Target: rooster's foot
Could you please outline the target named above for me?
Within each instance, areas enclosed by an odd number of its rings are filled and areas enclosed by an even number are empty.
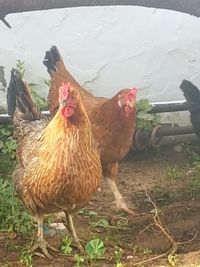
[[[110,188],[114,196],[115,200],[115,202],[117,209],[122,210],[128,213],[129,214],[133,215],[135,214],[134,211],[127,206],[123,198],[123,197],[119,191],[119,190],[116,184],[115,180],[108,178],[107,181]]]
[[[135,213],[132,209],[128,207],[123,198],[124,197],[119,197],[121,198],[117,198],[115,201],[115,202],[117,209],[122,210],[131,215],[135,215]]]
[[[77,239],[79,240],[75,240],[74,238],[74,243],[75,247],[77,247],[80,252],[80,253],[84,253],[84,248],[82,244],[80,243],[84,241]]]
[[[59,250],[58,250],[52,246],[48,244],[48,242],[44,240],[43,241],[39,241],[34,244],[30,249],[29,252],[32,253],[34,252],[36,255],[43,257],[45,256],[50,259],[53,259],[53,257],[48,251],[48,249],[53,251],[54,252],[59,252]],[[42,252],[42,254],[34,251],[38,250],[36,249],[40,249]]]

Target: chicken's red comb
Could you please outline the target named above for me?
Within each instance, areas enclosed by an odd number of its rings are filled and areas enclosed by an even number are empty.
[[[136,95],[138,91],[138,89],[136,88],[132,88],[129,93],[129,95],[133,97],[136,96]]]
[[[70,83],[68,82],[63,82],[60,88],[59,89],[59,96],[62,98],[66,98],[68,95],[70,91]]]

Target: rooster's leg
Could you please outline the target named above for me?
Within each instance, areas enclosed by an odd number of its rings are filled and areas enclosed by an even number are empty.
[[[68,212],[65,212],[66,216],[66,218],[68,229],[72,237],[80,251],[82,254],[84,251],[84,249],[81,243],[80,242],[80,241],[76,234],[75,228],[73,222],[72,216],[68,214],[66,213]]]
[[[110,188],[114,196],[116,205],[117,208],[123,210],[128,213],[133,215],[134,214],[133,210],[129,208],[125,202],[125,201],[116,184],[116,181],[118,173],[118,163],[113,163],[115,164],[109,164],[106,166],[104,166],[104,173],[107,178],[107,181]]]
[[[37,225],[38,229],[38,237],[37,241],[32,247],[30,250],[30,252],[32,252],[39,248],[42,251],[43,255],[47,257],[48,258],[53,258],[49,253],[47,249],[48,248],[53,251],[57,252],[59,251],[47,243],[48,242],[44,240],[43,227],[43,217],[41,216],[36,216]],[[36,254],[40,256],[42,254],[37,253]]]

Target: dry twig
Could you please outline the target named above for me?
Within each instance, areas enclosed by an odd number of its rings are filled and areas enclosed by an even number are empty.
[[[193,241],[197,236],[198,232],[195,233],[194,237],[187,241],[183,242],[177,242],[168,232],[164,227],[161,222],[160,218],[158,214],[158,209],[156,205],[153,201],[149,195],[146,190],[144,190],[147,197],[149,201],[152,205],[153,206],[155,211],[153,215],[153,220],[154,222],[150,224],[141,231],[140,231],[139,235],[140,234],[145,231],[150,227],[156,225],[167,238],[171,243],[172,245],[170,249],[166,252],[164,253],[139,262],[133,263],[132,266],[136,266],[149,262],[153,261],[168,255],[168,261],[173,258],[173,257],[177,250],[179,245],[182,245]]]

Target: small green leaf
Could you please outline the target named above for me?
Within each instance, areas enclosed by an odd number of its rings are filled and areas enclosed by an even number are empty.
[[[109,222],[105,219],[101,219],[95,223],[94,224],[95,227],[100,227],[105,228],[109,227]]]
[[[72,240],[70,237],[66,236],[67,237],[64,237],[62,241],[61,250],[63,254],[70,255],[72,251],[72,246],[71,248]]]
[[[88,210],[84,208],[82,209],[77,213],[82,214],[86,216],[97,216],[97,213],[91,210]]]
[[[10,136],[11,134],[11,133],[8,129],[4,128],[1,128],[0,133],[5,136]]]
[[[142,110],[146,112],[150,111],[153,107],[149,102],[147,99],[142,99],[140,100],[139,100],[137,104],[137,108],[138,110]]]
[[[45,78],[44,82],[46,86],[47,85],[49,88],[51,85],[51,80],[46,80]]]
[[[76,254],[74,256],[75,263],[76,262],[74,267],[81,267],[83,264],[85,260],[83,256],[78,256],[80,255]]]
[[[85,250],[87,254],[91,260],[95,259],[99,259],[103,257],[105,253],[105,247],[103,241],[99,239],[96,239],[89,241],[86,246],[85,249]]]
[[[28,83],[28,86],[31,87],[37,87],[39,85],[35,83]]]

